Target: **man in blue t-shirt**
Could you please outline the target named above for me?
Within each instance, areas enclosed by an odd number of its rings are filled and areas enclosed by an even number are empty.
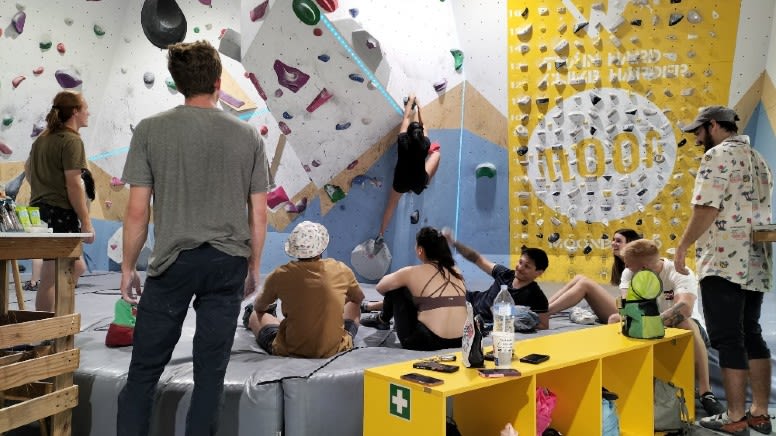
[[[506,285],[516,305],[525,306],[538,315],[539,319],[536,329],[545,329],[549,328],[548,300],[541,288],[535,281],[547,269],[549,262],[546,253],[538,248],[524,248],[519,261],[514,270],[503,265],[492,262],[473,249],[457,241],[453,240],[451,234],[444,232],[448,240],[463,257],[476,265],[483,271],[491,275],[495,280],[487,290],[481,292],[473,291],[467,291],[466,298],[472,305],[475,315],[480,315],[485,322],[490,323],[493,319],[491,307],[500,290],[501,285]]]

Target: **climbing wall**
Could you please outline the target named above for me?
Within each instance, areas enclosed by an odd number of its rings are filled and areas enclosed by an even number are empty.
[[[449,6],[443,4],[425,5],[408,2],[395,2],[389,6],[352,2],[297,0],[290,2],[243,1],[243,15],[251,19],[242,26],[242,63],[254,87],[277,121],[277,127],[284,136],[283,150],[293,150],[301,166],[281,169],[286,172],[270,198],[271,206],[289,201],[311,182],[332,203],[342,200],[353,183],[367,176],[355,174],[350,184],[337,184],[332,181],[344,171],[356,169],[360,158],[369,152],[400,124],[403,111],[403,97],[414,91],[423,105],[427,104],[461,81],[455,69],[461,67],[462,53],[454,51],[455,31]],[[407,37],[429,43],[408,47]],[[409,18],[396,12],[413,8]],[[429,39],[430,29],[434,29],[435,39]],[[348,4],[360,6],[347,8]]]
[[[682,135],[679,128],[693,119],[699,106],[727,103],[739,12],[739,2],[688,0],[613,0],[606,2],[591,0],[565,0],[557,2],[509,1],[507,10],[508,40],[511,252],[515,258],[522,245],[544,247],[552,258],[547,280],[565,281],[579,272],[605,281],[611,264],[609,238],[617,228],[632,228],[658,243],[665,254],[675,245],[689,217],[692,184],[702,149],[695,147],[692,135]]]

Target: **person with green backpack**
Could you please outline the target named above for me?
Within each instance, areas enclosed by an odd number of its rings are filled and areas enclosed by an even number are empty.
[[[646,270],[654,273],[662,284],[662,293],[656,296],[659,313],[665,327],[682,328],[693,332],[696,383],[702,406],[709,416],[724,412],[725,408],[716,398],[711,389],[709,377],[708,355],[706,346],[700,331],[700,324],[691,317],[698,293],[698,283],[692,271],[688,275],[678,274],[672,261],[660,257],[659,250],[654,241],[643,239],[629,242],[622,250],[623,258],[626,267],[621,278],[620,288],[624,297],[631,287],[631,282],[635,273]],[[609,319],[610,323],[620,321],[620,315],[614,315]]]

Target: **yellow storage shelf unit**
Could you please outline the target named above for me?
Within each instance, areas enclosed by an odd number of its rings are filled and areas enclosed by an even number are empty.
[[[364,378],[364,434],[368,436],[407,434],[444,435],[447,401],[452,398],[454,417],[463,434],[497,435],[506,423],[510,422],[521,435],[536,435],[536,387],[546,387],[556,394],[558,398],[551,425],[566,435],[589,435],[602,434],[601,387],[619,394],[617,402],[622,435],[644,435],[653,433],[653,376],[669,381],[689,392],[694,392],[693,348],[691,332],[679,329],[667,329],[665,338],[654,340],[641,340],[624,337],[620,332],[619,325],[607,325],[520,341],[515,344],[516,354],[544,353],[552,357],[538,366],[514,361],[512,367],[521,371],[521,377],[489,379],[479,376],[476,370],[464,368],[452,375],[412,369],[412,360],[365,370]],[[428,387],[402,380],[400,376],[410,372],[422,372],[444,380],[440,386]],[[690,416],[694,418],[694,403],[689,401]]]

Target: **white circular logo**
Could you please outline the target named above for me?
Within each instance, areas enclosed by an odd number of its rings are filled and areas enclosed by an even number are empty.
[[[536,196],[549,207],[574,220],[586,220],[600,222],[623,218],[637,211],[643,212],[645,207],[658,195],[670,178],[675,163],[677,148],[673,127],[662,111],[645,97],[614,88],[581,91],[550,110],[532,133],[527,147],[518,148],[518,161],[526,167],[527,177],[534,189]]]

